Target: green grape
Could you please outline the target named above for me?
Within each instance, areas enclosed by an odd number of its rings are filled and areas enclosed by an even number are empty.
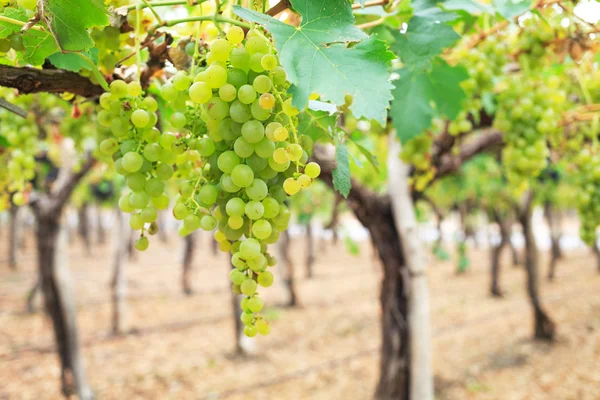
[[[257,279],[258,284],[261,286],[265,287],[269,287],[273,284],[274,278],[272,273],[268,271],[263,271],[265,272],[260,273]]]
[[[150,121],[150,117],[147,111],[141,109],[137,109],[139,110],[134,111],[131,116],[131,121],[134,125],[134,126],[138,128],[142,128],[146,127],[149,123]]]
[[[224,39],[217,39],[211,43],[211,51],[215,59],[224,62],[228,61],[231,51],[231,43]]]
[[[231,171],[231,177],[232,181],[235,185],[243,188],[251,185],[254,178],[254,174],[251,168],[244,164],[237,164]]]
[[[245,205],[244,201],[240,198],[236,197],[229,199],[226,205],[226,211],[228,215],[232,216],[236,216],[240,217],[244,215],[245,211]]]
[[[112,138],[110,138],[103,140],[100,144],[100,149],[105,155],[109,155],[110,156],[117,152],[119,150],[119,146],[116,140]]]
[[[219,89],[219,96],[222,100],[226,102],[230,102],[234,100],[237,96],[237,91],[234,85],[228,83],[224,85]]]
[[[151,143],[145,146],[143,153],[145,159],[146,158],[149,162],[154,162],[159,160],[161,155],[162,150],[160,146],[156,143]]]
[[[219,194],[219,191],[216,185],[207,184],[207,185],[202,186],[198,192],[198,199],[203,203],[208,205],[213,204],[216,200]]]
[[[184,91],[188,89],[192,83],[190,77],[189,77],[184,73],[179,72],[172,78],[172,82],[175,89],[179,91]]]
[[[266,126],[265,131],[265,133],[268,139],[272,141],[275,141],[275,136],[274,136],[277,129],[282,128],[282,125],[278,122],[271,122]]]
[[[218,157],[217,164],[219,169],[223,172],[230,175],[234,168],[239,165],[240,159],[234,151],[229,150],[223,153]]]
[[[268,189],[267,184],[263,181],[259,179],[253,179],[252,184],[245,189],[246,193],[251,200],[259,201],[264,199],[268,193]]]
[[[129,152],[123,156],[122,161],[122,165],[123,169],[130,173],[136,172],[140,170],[142,166],[143,162],[142,156],[137,153],[133,152]]]
[[[266,40],[258,36],[254,36],[246,40],[245,48],[250,55],[257,53],[269,53],[269,46]]]
[[[256,327],[247,325],[247,326],[244,327],[244,334],[248,337],[252,337],[256,336],[257,332],[258,332]]]
[[[232,85],[236,88],[236,91],[238,89],[245,84],[248,83],[248,78],[247,73],[240,69],[233,69],[229,71],[228,72],[228,78],[227,83],[231,84]]]
[[[261,311],[264,305],[264,304],[263,300],[259,297],[255,296],[248,301],[248,309],[253,312],[257,313]]]
[[[260,96],[260,97],[258,101],[259,106],[264,110],[271,110],[274,108],[275,104],[275,97],[270,93],[265,93]]]
[[[248,121],[251,117],[251,113],[248,106],[237,100],[231,104],[229,112],[231,117],[233,121],[240,123],[244,123]]]
[[[246,279],[241,283],[240,288],[243,294],[249,296],[253,295],[256,291],[257,287],[257,282],[251,279]],[[246,239],[249,240],[251,239]]]
[[[173,216],[178,220],[182,220],[189,214],[189,210],[183,203],[179,203],[174,206],[173,211]]]
[[[156,207],[159,210],[163,210],[167,208],[169,204],[169,197],[165,194],[163,193],[158,196],[154,197],[152,197],[151,202],[155,208]]]
[[[172,177],[174,172],[172,167],[171,166],[167,164],[161,163],[156,168],[156,176],[160,179],[164,181],[168,180]]]
[[[189,89],[189,95],[192,101],[201,104],[205,104],[211,99],[212,95],[212,89],[207,83],[203,82],[195,82]]]
[[[183,128],[186,124],[187,120],[184,114],[180,112],[176,112],[174,113],[173,113],[170,119],[170,123],[174,128],[179,129]]]
[[[261,202],[257,201],[249,201],[245,206],[245,212],[246,216],[252,220],[257,220],[263,217],[264,213],[264,207]]]
[[[116,80],[111,83],[110,87],[110,91],[112,95],[116,98],[122,98],[127,96],[128,92],[127,88],[127,84],[124,81],[120,80]]]
[[[5,53],[9,52],[11,48],[11,44],[9,40],[7,39],[0,39],[0,53]]]
[[[215,151],[215,144],[211,139],[207,138],[203,138],[199,140],[198,145],[198,150],[201,156],[208,157],[212,155]]]
[[[304,188],[309,187],[312,182],[312,180],[308,175],[304,174],[303,174],[299,177],[298,177],[297,181],[302,188]]]
[[[24,51],[25,49],[22,36],[21,34],[14,34],[10,36],[9,37],[10,46],[16,51]]]
[[[220,121],[229,116],[230,111],[229,110],[229,105],[219,97],[212,97],[206,105],[206,109],[208,110],[208,114],[212,119]]]
[[[246,279],[246,275],[242,272],[237,269],[232,269],[230,273],[230,279],[233,284],[237,285],[241,285],[244,281]]]
[[[266,239],[270,236],[272,232],[272,228],[270,223],[266,220],[265,219],[261,219],[257,221],[252,225],[252,232],[255,237],[262,240]]]
[[[270,219],[276,217],[279,213],[280,209],[279,202],[275,199],[271,197],[266,197],[263,201],[262,199],[262,203],[264,210],[264,215],[263,213],[264,218]]]
[[[140,238],[136,240],[135,244],[135,248],[139,251],[144,251],[148,248],[149,244],[149,241],[147,237],[143,236],[140,237]]]
[[[143,107],[147,109],[150,112],[156,112],[158,109],[158,102],[152,97],[145,97],[143,101],[142,102]]]
[[[271,75],[274,84],[277,85],[284,85],[287,80],[287,75],[285,71],[282,67],[278,66],[272,70]]]
[[[249,143],[257,143],[263,139],[264,135],[264,127],[260,121],[254,120],[250,120],[243,124],[241,133],[245,140]]]
[[[227,192],[232,193],[238,192],[240,189],[240,187],[234,184],[232,180],[230,175],[226,174],[225,174],[223,175],[222,175],[220,183],[222,188]]]
[[[249,68],[250,56],[246,49],[240,47],[233,49],[230,55],[230,62],[233,67],[240,70],[247,71]]]
[[[143,228],[144,224],[143,220],[139,214],[131,214],[129,222],[131,229],[136,230],[140,230]]]
[[[257,95],[255,89],[250,85],[246,84],[242,86],[241,86],[238,91],[238,100],[244,104],[250,104],[256,99]]]
[[[145,191],[138,190],[131,193],[129,200],[132,207],[136,209],[141,209],[145,207],[149,204],[150,199],[147,193],[143,192]]]
[[[264,158],[262,158],[258,155],[256,154],[252,154],[251,156],[246,159],[246,165],[247,165],[254,171],[255,175],[255,176],[266,168],[268,164],[268,160]]]
[[[242,42],[244,38],[244,32],[242,28],[236,26],[232,26],[229,30],[226,35],[227,39],[232,45],[236,45]]]
[[[246,326],[251,326],[254,320],[254,315],[252,312],[248,311],[246,311],[247,309],[247,307],[243,307],[241,308],[245,311],[241,314],[240,319]]]
[[[252,87],[258,93],[262,94],[266,93],[270,91],[272,86],[271,81],[269,77],[264,75],[259,75],[254,79]]]
[[[258,156],[262,158],[267,159],[273,155],[275,151],[275,144],[266,137],[263,137],[259,142],[254,145],[254,150]]]
[[[301,146],[297,144],[291,144],[287,146],[285,150],[287,158],[291,161],[297,161],[301,158],[303,150]]]
[[[184,227],[187,231],[192,232],[198,229],[200,226],[201,221],[199,217],[193,214],[190,214],[185,217],[183,221]]]
[[[164,182],[157,178],[152,178],[145,182],[145,189],[146,193],[152,197],[156,197],[162,194],[164,190],[165,187]],[[132,190],[136,190],[134,189],[132,188]]]
[[[155,208],[151,207],[146,207],[141,210],[140,215],[142,219],[145,223],[150,223],[155,221],[157,217],[157,211]]]
[[[246,158],[252,155],[254,151],[254,145],[247,142],[244,138],[245,137],[240,137],[238,138],[237,138],[234,144],[234,151],[236,155],[242,158]]]
[[[252,116],[257,120],[261,121],[265,121],[271,117],[271,112],[270,110],[266,110],[261,107],[260,108],[259,100],[255,100],[251,105],[250,108]]]
[[[137,97],[141,95],[142,93],[142,87],[139,81],[133,81],[129,83],[128,82],[127,89],[128,95],[132,97]],[[150,99],[155,100],[151,98],[150,96]],[[156,110],[151,110],[154,111]]]
[[[170,83],[168,83],[161,87],[161,95],[164,100],[169,102],[174,101],[178,98],[178,92],[176,88]]]
[[[119,209],[124,212],[129,213],[133,212],[135,209],[130,203],[129,198],[129,194],[127,194],[120,197],[118,203]]]
[[[260,73],[266,70],[263,67],[261,62],[264,55],[263,53],[256,53],[252,55],[251,54],[249,64],[251,70],[257,73]]]
[[[145,187],[146,181],[146,180],[145,176],[141,173],[137,172],[138,173],[133,173],[126,177],[127,186],[134,191],[141,190]]]
[[[227,73],[226,69],[218,65],[212,65],[207,68],[205,72],[206,76],[206,82],[212,89],[217,89],[224,85],[227,81]]]
[[[230,216],[227,221],[228,226],[234,230],[242,228],[242,227],[244,223],[244,219],[243,217],[235,216]]]
[[[270,71],[276,68],[278,63],[276,57],[270,54],[265,54],[261,59],[261,65],[265,70]]]

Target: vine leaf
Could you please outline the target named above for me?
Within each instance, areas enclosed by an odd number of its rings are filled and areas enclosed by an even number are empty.
[[[365,147],[361,144],[354,140],[350,139],[360,152],[369,162],[378,173],[380,172],[379,163],[376,156],[373,154]]]
[[[516,0],[518,1],[510,0],[494,0],[493,5],[497,12],[505,18],[509,20],[524,13],[530,9],[532,5],[532,0]]]
[[[4,13],[0,13],[2,15],[6,17],[25,22],[28,18],[25,9],[22,7],[15,8],[9,7],[5,9]],[[0,39],[5,38],[12,34],[21,31],[22,26],[14,24],[8,22],[0,21]]]
[[[49,61],[58,68],[74,72],[79,72],[83,69],[90,69],[89,62],[81,57],[76,53],[63,53],[57,52],[48,57]],[[88,57],[93,64],[97,64],[98,60],[98,49],[93,49],[89,52],[81,53]]]
[[[456,42],[460,37],[450,26],[427,17],[415,16],[409,20],[407,31],[403,34],[397,31],[394,32],[395,43],[391,47],[394,52],[399,55],[404,65],[410,68],[422,68],[428,65],[433,58],[442,52],[445,48],[450,46]]]
[[[346,198],[347,198],[351,188],[351,182],[348,150],[345,144],[339,141],[336,145],[335,160],[336,158],[336,167],[332,171],[334,188]]]
[[[335,127],[336,118],[327,111],[308,109],[298,115],[298,131],[311,137],[315,142],[319,139],[331,139],[334,125]]]
[[[62,50],[78,52],[86,51],[94,47],[94,42],[90,36],[87,29],[98,26],[105,26],[109,24],[109,15],[105,4],[103,0],[88,0],[84,1],[72,0],[46,0],[45,13],[44,17],[49,24]]]
[[[234,12],[242,18],[265,26],[272,34],[283,66],[292,85],[288,91],[293,97],[293,105],[302,110],[308,105],[310,93],[317,93],[325,100],[340,106],[345,103],[345,95],[353,95],[353,102],[350,108],[355,116],[369,118],[384,123],[391,96],[392,85],[389,81],[388,67],[394,56],[387,48],[385,42],[368,36],[354,25],[354,18],[350,4],[347,0],[311,1],[291,0],[293,8],[301,14],[303,23],[297,28],[271,17],[239,6],[234,6]]]
[[[394,99],[390,114],[399,138],[403,143],[417,136],[430,127],[434,116],[444,116],[453,120],[461,110],[461,103],[466,96],[459,83],[469,77],[463,67],[451,67],[444,61],[438,58],[433,63],[430,70],[412,70],[404,68],[397,71],[400,76],[399,80],[395,81]]]

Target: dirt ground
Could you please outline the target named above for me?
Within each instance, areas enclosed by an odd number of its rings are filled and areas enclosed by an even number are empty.
[[[359,256],[348,255],[342,243],[335,247],[327,241],[320,250],[313,280],[304,279],[304,239],[293,239],[298,291],[302,306],[295,309],[277,307],[285,295],[279,283],[264,291],[270,309],[265,313],[272,322],[272,335],[255,340],[256,356],[242,358],[232,355],[235,341],[225,254],[211,255],[208,235],[203,235],[194,262],[195,296],[184,296],[180,287],[182,240],[172,236],[168,244],[154,240],[149,250],[127,265],[129,334],[117,337],[110,335],[110,244],[94,247],[92,257],[87,256],[78,242],[70,247],[70,266],[75,281],[81,342],[89,381],[100,399],[370,399],[378,374],[378,349],[380,341],[378,292],[381,269],[366,242]],[[455,261],[430,262],[434,358],[437,398],[450,400],[475,399],[561,399],[600,400],[600,277],[593,256],[585,249],[568,251],[559,265],[556,281],[550,284],[543,278],[542,293],[544,305],[558,325],[558,341],[553,345],[532,342],[532,313],[524,292],[524,270],[509,265],[507,253],[502,273],[502,284],[507,293],[504,299],[491,299],[487,293],[489,273],[488,251],[471,249],[472,268],[467,275],[455,276]],[[31,239],[20,256],[18,272],[9,272],[6,260],[6,232],[0,239],[0,399],[60,399],[59,368],[49,320],[41,313],[25,314],[24,297],[35,279],[35,253]],[[543,253],[541,275],[545,275],[547,257]]]

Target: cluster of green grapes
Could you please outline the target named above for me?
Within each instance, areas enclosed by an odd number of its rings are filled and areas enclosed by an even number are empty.
[[[0,109],[0,136],[4,137],[8,143],[8,147],[4,148],[0,154],[0,186],[2,194],[0,209],[5,209],[8,204],[8,196],[12,192],[12,202],[18,206],[23,205],[26,201],[26,192],[30,182],[35,176],[35,156],[38,150],[37,141],[38,130],[30,117],[25,119],[4,109]],[[16,96],[7,89],[2,91],[3,97],[16,104],[26,105],[32,96]]]
[[[505,89],[498,97],[498,106],[494,123],[495,127],[504,133],[506,145],[503,150],[503,164],[507,170],[507,176],[509,180],[518,184],[525,183],[528,178],[538,176],[546,166],[549,153],[547,141],[561,135],[562,129],[560,122],[562,118],[562,113],[566,100],[566,93],[559,88],[560,80],[556,75],[548,78],[528,79],[524,80],[518,77],[509,80]]]
[[[531,18],[523,21],[522,30],[516,38],[516,46],[519,50],[518,55],[520,63],[525,63],[530,67],[535,67],[546,62],[550,63],[552,60],[543,56],[548,53],[546,48],[553,39],[565,38],[566,32],[560,25],[561,17],[548,10],[544,14],[545,18],[543,22],[536,17]]]
[[[600,223],[600,148],[596,145],[585,148],[576,154],[573,161],[574,175],[578,185],[577,205],[581,222],[580,231],[580,236],[587,244],[592,245],[597,241],[596,230]]]
[[[207,67],[188,72],[179,71],[159,91],[172,111],[168,123],[176,133],[162,133],[154,128],[156,103],[151,97],[142,98],[139,84],[116,81],[111,84],[111,91],[100,98],[102,109],[97,116],[100,124],[111,129],[115,137],[104,140],[100,149],[114,157],[117,172],[126,176],[128,187],[133,191],[124,195],[118,202],[122,210],[134,213],[129,221],[133,229],[142,229],[142,235],[135,247],[143,251],[149,244],[143,232],[156,229],[156,209],[168,207],[168,197],[163,193],[165,181],[174,177],[179,186],[179,195],[173,208],[173,216],[182,222],[178,234],[185,236],[200,228],[207,231],[215,230],[214,236],[222,251],[231,253],[233,291],[246,295],[242,301],[244,329],[245,335],[268,334],[270,329],[266,320],[258,314],[264,305],[257,293],[257,286],[269,287],[273,281],[273,274],[266,269],[277,261],[267,251],[267,245],[277,242],[280,232],[288,228],[291,212],[285,204],[286,198],[309,186],[320,173],[320,166],[307,160],[313,144],[310,137],[297,133],[297,110],[286,93],[289,86],[285,72],[278,62],[271,42],[259,31],[251,29],[246,38],[241,28],[233,27],[227,33],[226,37],[213,41],[206,56]]]
[[[489,35],[474,47],[469,46],[469,40],[465,41],[463,46],[457,48],[454,55],[459,62],[458,64],[466,68],[469,74],[469,78],[461,82],[461,86],[465,92],[467,98],[463,105],[463,109],[455,120],[450,122],[448,126],[448,133],[455,136],[469,132],[473,129],[472,123],[469,119],[469,115],[478,115],[483,106],[482,96],[486,93],[490,94],[493,91],[496,77],[505,75],[503,70],[508,60],[508,49],[505,40],[495,35]]]
[[[102,153],[113,157],[116,172],[125,177],[127,186],[130,190],[119,199],[119,207],[123,212],[132,213],[129,223],[132,229],[141,231],[141,235],[134,245],[139,250],[146,250],[149,244],[146,232],[152,235],[159,230],[156,222],[158,210],[166,209],[169,204],[169,198],[165,191],[165,182],[173,177],[175,157],[173,144],[176,140],[175,136],[169,133],[162,133],[156,128],[158,103],[152,96],[143,97],[141,84],[136,81],[128,83],[121,80],[114,80],[110,86],[110,91],[101,95],[100,100],[101,109],[97,115],[98,123],[112,132],[112,136],[103,140],[99,146]]]
[[[433,141],[433,137],[430,133],[425,133],[414,138],[406,142],[402,147],[400,156],[403,161],[414,166],[416,170],[416,174],[411,178],[412,180],[411,184],[419,191],[423,190],[435,175],[435,170],[431,166],[431,157],[430,152]]]

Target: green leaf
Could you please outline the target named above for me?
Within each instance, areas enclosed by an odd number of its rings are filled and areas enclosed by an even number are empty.
[[[399,138],[403,143],[417,136],[430,127],[434,117],[443,115],[451,119],[455,118],[461,109],[461,102],[466,97],[459,83],[469,77],[462,67],[452,67],[438,57],[432,65],[431,70],[411,70],[404,68],[398,71],[400,78],[396,83],[396,87],[393,93],[394,97],[390,114]]]
[[[0,135],[0,147],[5,148],[10,147],[10,143],[5,136]]]
[[[442,4],[443,8],[447,10],[460,11],[464,11],[470,14],[474,15],[478,15],[482,13],[493,13],[493,9],[489,6],[478,2],[473,0],[448,0]]]
[[[80,52],[88,50],[94,47],[94,42],[86,29],[98,26],[105,26],[109,24],[108,12],[105,4],[103,0],[47,0],[46,11],[48,19],[60,45],[63,50]]]
[[[319,139],[331,139],[333,130],[336,121],[335,117],[326,111],[321,111],[308,109],[298,115],[298,131],[311,137],[315,141]]]
[[[413,10],[413,15],[426,18],[432,21],[447,22],[453,21],[459,18],[459,15],[453,12],[449,12],[442,10],[439,6],[440,2],[443,6],[444,3],[436,0],[416,0],[411,3]]]
[[[6,7],[4,13],[0,14],[6,17],[16,20],[24,22],[28,20],[25,9],[22,7],[15,8],[11,7]],[[20,25],[13,24],[9,22],[0,21],[0,39],[8,37],[11,33],[19,32],[23,27]]]
[[[335,160],[336,158],[336,168],[332,170],[334,189],[336,190],[346,198],[347,198],[351,188],[351,182],[349,161],[348,150],[345,144],[339,141],[336,145]]]
[[[497,12],[505,18],[509,20],[524,13],[529,10],[532,5],[532,0],[494,0],[493,5]]]
[[[384,124],[393,86],[389,81],[388,65],[395,55],[387,50],[386,43],[373,37],[369,37],[354,25],[354,18],[349,2],[345,0],[330,0],[325,2],[292,0],[292,7],[302,15],[302,23],[298,28],[284,23],[274,18],[238,6],[234,6],[234,12],[246,20],[264,25],[272,34],[283,66],[292,85],[288,91],[293,97],[293,104],[300,109],[304,109],[308,103],[310,94],[316,92],[324,99],[340,106],[344,104],[346,94],[353,96],[353,102],[350,108],[355,116],[373,119]],[[356,43],[354,46],[347,47],[349,43]]]
[[[445,48],[450,46],[456,42],[460,37],[451,27],[445,24],[434,21],[425,17],[415,16],[409,21],[407,31],[403,34],[397,31],[394,34],[396,41],[391,48],[400,58],[406,67],[411,68],[422,68],[431,62],[433,58],[441,53]]]
[[[372,151],[370,151],[362,145],[356,141],[349,138],[352,142],[363,155],[370,163],[378,173],[380,172],[379,165],[379,163],[375,155],[370,152]]]
[[[82,58],[76,53],[65,53],[57,52],[48,57],[49,61],[58,68],[74,72],[78,72],[84,69],[89,69],[87,61]]]
[[[47,32],[43,32],[35,30],[30,30],[25,34],[23,36],[23,41],[25,48],[25,50],[22,55],[25,62],[35,65],[42,65],[47,57],[59,50],[58,46],[54,37]]]

